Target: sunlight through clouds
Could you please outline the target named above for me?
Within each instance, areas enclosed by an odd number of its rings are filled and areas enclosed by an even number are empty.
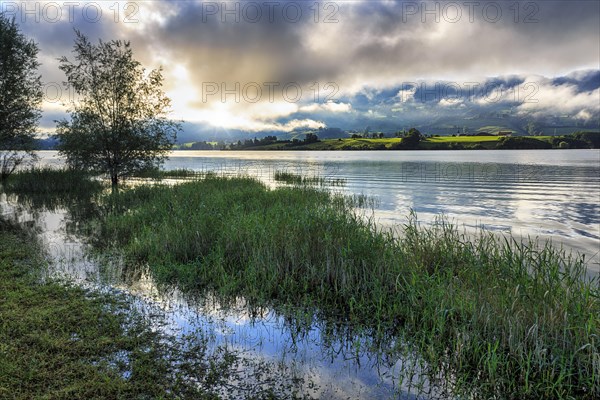
[[[55,93],[65,77],[58,69],[57,58],[71,53],[75,29],[79,29],[93,40],[130,40],[136,57],[149,70],[163,66],[165,90],[172,99],[173,118],[183,119],[202,129],[201,124],[251,131],[289,130],[292,121],[312,120],[329,127],[338,127],[344,130],[362,130],[371,123],[384,132],[393,132],[408,123],[426,127],[435,119],[442,125],[456,125],[471,115],[504,113],[507,106],[516,124],[523,125],[522,118],[551,119],[559,115],[593,124],[600,115],[597,105],[599,82],[594,76],[600,69],[600,51],[597,40],[600,3],[587,1],[514,3],[487,1],[472,3],[426,1],[422,2],[379,1],[325,2],[229,2],[156,0],[152,1],[70,2],[30,2],[0,1],[1,10],[15,17],[26,33],[39,43],[43,61],[40,71],[47,86],[41,127],[49,130],[71,100],[67,92]],[[505,92],[526,83],[529,76],[536,76],[540,99],[527,103]],[[446,92],[431,93],[440,84],[456,84],[464,89],[451,101]],[[465,87],[472,84],[485,85],[488,97],[478,94],[472,96]],[[425,90],[412,89],[410,84],[426,82]],[[568,79],[570,85],[557,84]]]

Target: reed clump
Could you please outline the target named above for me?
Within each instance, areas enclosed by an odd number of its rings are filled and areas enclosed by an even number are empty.
[[[276,170],[273,175],[273,179],[278,182],[281,182],[293,185],[299,185],[332,186],[346,186],[346,179],[342,178],[328,178],[320,176],[307,176],[300,174],[296,174],[288,171],[282,170]]]
[[[103,185],[102,181],[95,179],[91,179],[94,175],[88,172],[72,169],[68,169],[45,167],[33,167],[12,174],[4,184],[3,190],[10,193],[21,193],[29,195],[52,195],[61,194],[65,195],[89,192],[94,192],[102,189]]]

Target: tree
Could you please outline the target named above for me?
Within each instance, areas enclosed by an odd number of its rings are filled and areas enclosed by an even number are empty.
[[[408,132],[402,139],[401,143],[404,148],[412,149],[417,148],[419,143],[422,139],[422,135],[419,130],[415,128],[411,128]]]
[[[14,19],[10,20],[0,13],[0,181],[5,180],[20,165],[27,161],[32,161],[36,159],[34,152],[36,143],[35,136],[38,121],[41,115],[40,106],[43,97],[41,79],[36,71],[40,64],[37,60],[38,47],[35,42],[26,38],[20,31]]]
[[[316,134],[312,133],[307,133],[305,136],[304,142],[308,144],[309,143],[314,143],[319,141],[318,137]]]
[[[591,148],[600,148],[600,133],[596,132],[574,132],[573,137],[579,140],[581,140],[588,143]]]
[[[71,121],[63,120],[58,122],[57,130],[58,148],[71,167],[107,173],[113,185],[118,185],[119,179],[135,172],[159,167],[174,143],[180,124],[167,118],[170,100],[162,90],[162,79],[161,69],[146,72],[139,62],[133,59],[133,53],[129,42],[116,41],[104,42],[100,40],[98,45],[93,45],[80,31],[76,31],[74,51],[76,63],[72,63],[65,57],[60,58],[60,69],[67,75],[67,84],[73,88],[80,100],[71,104]]]

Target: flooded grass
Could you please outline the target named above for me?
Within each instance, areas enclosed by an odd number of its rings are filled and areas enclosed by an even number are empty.
[[[120,284],[123,271],[110,261],[105,265],[83,249],[83,243],[71,240],[77,237],[85,241],[101,220],[103,208],[97,196],[101,193],[111,193],[104,184],[90,186],[73,180],[74,186],[48,185],[55,190],[34,191],[29,185],[0,186],[0,344],[0,398],[28,399],[33,398],[211,398],[310,398],[319,388],[294,371],[285,374],[276,362],[258,359],[226,343],[214,343],[214,332],[201,329],[192,332],[170,325],[171,314],[153,302],[133,294]],[[37,169],[33,175],[30,170],[14,175],[15,181],[26,182],[32,176],[41,175]],[[49,227],[47,216],[60,215],[62,220],[59,226]],[[63,230],[64,241],[54,233],[46,234],[53,229]],[[51,179],[56,171],[46,170],[43,176]],[[133,272],[124,279],[131,279],[140,273]],[[106,254],[105,262],[112,257]]]
[[[170,170],[150,169],[151,170],[141,171],[137,173],[132,176],[134,178],[138,178],[159,180],[166,179],[182,179],[201,178],[205,176],[206,172],[195,171],[188,169],[174,169]]]
[[[586,280],[584,261],[548,244],[502,239],[485,232],[473,239],[442,219],[429,227],[421,227],[413,214],[398,232],[382,231],[354,212],[356,200],[304,186],[285,187],[271,190],[252,178],[209,178],[174,186],[141,186],[115,194],[105,200],[112,212],[101,225],[104,246],[115,245],[124,251],[131,264],[148,265],[156,279],[192,291],[213,290],[226,297],[239,295],[258,303],[312,307],[334,318],[381,333],[391,331],[406,341],[427,361],[429,375],[447,383],[449,392],[480,398],[596,398],[600,393],[600,356],[597,332],[600,328],[600,304],[597,280]]]
[[[149,268],[156,281],[175,286],[197,296],[210,291],[223,299],[244,297],[250,304],[288,310],[282,314],[300,331],[309,329],[317,321],[331,321],[322,326],[327,338],[362,333],[373,338],[372,345],[382,340],[399,345],[387,351],[418,358],[396,372],[399,382],[417,377],[415,385],[444,384],[448,395],[478,398],[597,398],[600,394],[600,357],[598,338],[600,311],[598,280],[586,280],[584,261],[546,243],[523,242],[482,232],[477,236],[468,236],[442,218],[428,228],[420,226],[414,214],[395,232],[381,230],[356,212],[356,207],[368,206],[369,200],[358,195],[352,198],[302,185],[272,189],[251,178],[223,178],[210,174],[179,185],[140,185],[90,198],[102,192],[96,180],[88,187],[84,176],[67,178],[49,170],[43,173],[29,171],[14,175],[4,189],[33,206],[55,206],[54,197],[73,203],[67,231],[95,233],[95,242],[103,253],[116,247],[132,268]],[[192,398],[234,390],[223,381],[247,373],[252,366],[241,366],[233,353],[206,354],[206,342],[170,342],[154,332],[115,294],[100,294],[53,282],[41,283],[33,273],[43,263],[33,238],[2,221],[0,248],[1,299],[0,398],[9,392],[17,398],[38,397],[47,393],[60,397],[175,397]],[[258,377],[259,382],[239,391],[268,396],[274,389]],[[365,342],[356,341],[351,344],[358,354]],[[268,367],[258,367],[258,375],[270,374]],[[290,394],[289,385],[277,393]],[[83,202],[92,212],[81,212]]]
[[[59,169],[47,167],[35,167],[12,174],[4,185],[4,191],[11,193],[16,193],[26,195],[40,194],[57,195],[79,194],[99,191],[103,186],[102,181],[95,179],[90,179],[92,175],[90,173],[67,169]]]
[[[278,182],[283,182],[288,184],[297,185],[307,185],[330,186],[345,186],[346,180],[342,178],[328,178],[317,176],[306,176],[285,171],[278,170],[273,173],[273,179]]]
[[[215,398],[219,387],[227,378],[236,360],[235,354],[225,352],[210,354],[206,349],[206,343],[201,339],[176,341],[157,332],[116,293],[97,293],[63,283],[38,280],[40,271],[44,266],[42,251],[33,237],[17,226],[0,219],[0,360],[0,398],[22,399],[43,398],[195,398],[202,399]]]

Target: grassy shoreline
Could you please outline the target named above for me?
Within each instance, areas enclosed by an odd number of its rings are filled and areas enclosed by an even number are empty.
[[[353,212],[354,203],[350,199],[306,187],[269,189],[253,179],[208,177],[204,180],[173,186],[136,187],[110,199],[113,211],[102,224],[103,237],[124,251],[132,264],[148,264],[156,279],[193,291],[212,290],[227,296],[242,295],[254,302],[317,308],[326,314],[381,332],[392,329],[411,341],[433,369],[432,375],[443,374],[454,382],[456,393],[473,393],[478,398],[593,398],[600,394],[600,357],[597,333],[600,328],[600,305],[597,281],[586,281],[584,262],[549,246],[500,239],[484,232],[478,238],[471,240],[443,220],[429,229],[420,227],[414,218],[409,220],[398,237],[379,230]]]
[[[144,398],[167,399],[184,398],[213,399],[218,397],[213,391],[228,375],[230,366],[234,361],[232,354],[221,358],[208,354],[201,339],[179,341],[156,332],[144,318],[137,314],[126,300],[115,293],[103,294],[60,282],[40,280],[41,272],[45,265],[42,249],[32,235],[15,225],[0,218],[0,399],[71,399]]]

